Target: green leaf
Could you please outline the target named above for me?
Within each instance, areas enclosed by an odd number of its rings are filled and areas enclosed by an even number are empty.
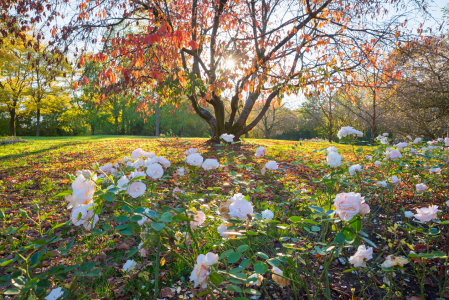
[[[280,261],[277,259],[273,258],[266,261],[266,262],[272,266],[277,267],[281,266],[280,265]],[[280,260],[280,257],[279,258]]]
[[[249,289],[249,288],[242,291],[245,293],[246,293],[254,295],[260,295],[262,294],[258,291],[253,289]]]
[[[301,222],[302,220],[302,218],[298,216],[292,216],[289,218],[291,222],[296,223]]]
[[[265,263],[261,261],[257,261],[254,265],[254,271],[259,274],[261,275],[265,274],[268,270],[268,265]]]
[[[4,267],[9,265],[10,264],[14,262],[14,259],[10,259],[12,260],[8,260],[0,262],[0,267]]]
[[[269,257],[268,255],[262,252],[258,252],[254,255],[256,256],[256,255],[263,259],[268,259]]]
[[[232,291],[240,293],[242,292],[241,288],[236,285],[230,285],[226,287],[226,289]]]
[[[119,232],[119,233],[125,236],[129,236],[133,234],[132,231],[131,231],[127,229],[124,230],[120,231]]]
[[[115,218],[115,220],[116,222],[123,223],[128,221],[129,219],[128,217],[124,215],[121,215]]]
[[[209,275],[209,277],[210,281],[215,284],[217,285],[221,284],[221,283],[223,280],[224,279],[215,272],[214,272]]]
[[[353,232],[350,228],[346,227],[345,227],[342,232],[344,234],[345,238],[345,240],[349,241],[353,241],[355,237],[354,233]]]
[[[360,217],[357,217],[355,220],[350,223],[350,225],[354,230],[356,232],[360,231],[362,227],[362,221]]]
[[[182,213],[180,213],[176,215],[175,218],[180,221],[182,221],[189,222],[194,220],[190,218],[189,217]]]
[[[166,212],[161,216],[160,220],[161,222],[168,223],[172,221],[173,220],[173,216],[168,212]]]
[[[157,231],[160,231],[165,228],[165,223],[152,222],[150,223],[152,228]]]
[[[324,213],[324,210],[322,208],[315,206],[309,206],[310,209],[317,212]],[[332,186],[334,185],[332,182]]]
[[[100,269],[98,268],[96,269],[95,269],[86,274],[86,276],[91,277],[96,277],[100,275]]]
[[[132,209],[128,206],[124,205],[123,207],[122,205],[122,210],[125,210],[123,211],[127,212],[131,213],[132,211]]]
[[[31,256],[30,260],[33,265],[37,263],[41,255],[40,251],[39,251],[35,253]]]
[[[4,291],[3,294],[6,295],[15,295],[20,293],[20,290],[18,288],[12,287],[14,288],[10,288]]]
[[[237,252],[234,252],[230,254],[227,260],[229,264],[230,263],[234,263],[238,261],[241,257],[241,254]]]
[[[345,235],[341,232],[339,232],[336,236],[334,240],[334,243],[339,245],[343,245],[345,241]]]
[[[250,235],[258,235],[258,233],[253,231],[247,230],[246,233]]]
[[[237,250],[238,252],[242,253],[246,251],[249,247],[248,245],[242,245],[238,247]]]
[[[246,259],[244,260],[240,263],[240,267],[241,265],[244,269],[245,268],[251,264],[251,260],[250,259]]]
[[[377,248],[376,244],[375,244],[371,241],[368,239],[364,237],[360,237],[367,242],[367,243],[376,248]]]
[[[55,197],[57,197],[70,195],[74,192],[71,190],[68,190],[61,192],[55,195]]]
[[[232,249],[230,249],[222,253],[219,257],[220,260],[224,259],[222,258],[227,258],[230,254],[234,252],[234,250]]]
[[[205,295],[208,294],[209,294],[213,291],[211,290],[208,290],[201,292],[196,295],[196,297],[200,297]]]
[[[133,222],[137,222],[143,219],[144,218],[140,215],[133,215],[135,216],[131,217],[130,221]]]

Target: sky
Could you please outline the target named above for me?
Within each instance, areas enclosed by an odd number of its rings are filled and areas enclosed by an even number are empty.
[[[439,28],[443,21],[444,21],[441,33],[449,34],[449,19],[444,20],[442,10],[445,6],[449,8],[449,0],[432,0],[427,10],[428,14],[425,18],[418,16],[414,19],[408,21],[412,23],[407,26],[419,28],[420,23],[424,23],[423,28],[425,30],[429,30],[431,27],[434,34],[435,30]],[[297,95],[293,95],[287,96],[281,101],[285,106],[291,109],[296,109],[300,108],[302,104],[306,99],[301,93]]]

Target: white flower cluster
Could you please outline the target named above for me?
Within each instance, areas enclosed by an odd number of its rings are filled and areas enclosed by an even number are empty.
[[[349,135],[355,135],[359,137],[361,137],[363,136],[363,132],[357,130],[350,126],[346,126],[348,127],[343,127],[338,131],[337,135],[339,139],[341,139]]]

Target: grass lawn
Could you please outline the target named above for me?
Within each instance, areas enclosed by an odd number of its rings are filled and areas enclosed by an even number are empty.
[[[219,147],[199,138],[182,139],[126,136],[83,136],[79,137],[23,137],[27,142],[0,146],[0,207],[5,217],[0,219],[2,231],[24,225],[18,232],[0,241],[0,272],[10,273],[1,263],[15,258],[15,251],[31,254],[25,247],[42,239],[57,238],[56,242],[44,246],[41,253],[53,252],[33,270],[35,277],[55,266],[69,266],[92,263],[89,275],[79,271],[69,272],[66,277],[58,278],[57,285],[67,290],[75,289],[81,298],[94,299],[148,299],[154,296],[153,290],[158,282],[159,298],[174,299],[188,299],[204,290],[193,287],[189,278],[195,257],[200,253],[213,252],[219,254],[231,249],[242,252],[242,257],[237,252],[220,260],[219,268],[231,272],[237,265],[229,261],[232,255],[242,264],[246,256],[254,258],[262,252],[276,260],[284,263],[285,271],[289,272],[287,260],[281,255],[299,255],[290,249],[308,250],[304,257],[310,257],[308,268],[317,268],[314,272],[319,272],[325,245],[342,245],[335,241],[335,224],[331,231],[326,222],[330,217],[317,214],[311,207],[319,206],[328,211],[337,191],[359,191],[371,205],[371,213],[363,221],[366,237],[378,243],[378,260],[382,253],[380,249],[408,249],[404,238],[393,229],[397,220],[404,220],[400,210],[406,208],[410,210],[429,202],[436,201],[441,204],[445,196],[445,184],[434,181],[434,198],[424,198],[413,193],[416,176],[421,170],[413,157],[407,163],[377,168],[364,158],[366,154],[381,156],[385,153],[374,148],[334,144],[344,159],[344,166],[334,172],[327,167],[325,149],[332,144],[325,143],[249,139],[238,145]],[[82,227],[70,225],[52,229],[56,225],[70,220],[71,211],[67,209],[67,202],[57,194],[68,189],[77,170],[92,169],[93,162],[99,165],[121,161],[138,147],[168,159],[171,163],[160,180],[147,182],[149,190],[141,197],[127,200],[130,207],[149,208],[162,215],[169,212],[170,220],[183,205],[205,211],[208,219],[199,232],[198,249],[180,246],[171,238],[162,238],[159,243],[163,250],[159,251],[155,243],[149,243],[147,256],[140,257],[134,252],[142,239],[154,241],[155,236],[146,234],[130,223],[137,210],[123,207],[117,199],[105,202],[96,229],[96,238]],[[247,240],[222,240],[216,228],[220,221],[216,216],[219,204],[237,193],[249,196],[256,214],[268,209],[275,211],[275,223],[264,229],[256,222],[252,227],[267,235]],[[339,277],[350,266],[333,261],[330,280],[322,291],[321,284],[309,285],[312,293],[328,293],[333,298],[351,294],[352,288],[357,289],[356,297],[367,297],[366,293],[379,300],[393,289],[385,288],[379,290],[376,285],[366,288],[352,276],[344,281]],[[235,277],[218,285],[232,298],[262,294],[261,299],[287,299],[297,292],[305,298],[306,293],[302,286],[281,288],[271,281],[262,287],[242,292],[228,284],[240,282]],[[209,172],[199,169],[188,175],[190,179],[175,177],[176,168],[184,164],[186,149],[197,148],[204,158],[214,158],[220,161],[220,169]],[[375,186],[377,181],[402,172],[402,189],[377,190]],[[364,165],[365,179],[347,176],[348,166],[355,160]],[[139,263],[135,272],[124,273],[122,269],[125,262],[132,257]],[[279,163],[279,171],[263,173],[262,168],[269,159]],[[419,287],[414,284],[408,291],[394,287],[394,292],[404,295],[419,294]],[[258,146],[264,146],[268,151],[264,158],[253,157]],[[175,186],[188,191],[185,196],[179,198],[172,193]],[[432,285],[425,290],[430,295],[444,294]],[[173,222],[174,230],[185,231],[185,222]],[[423,243],[422,238],[415,240],[411,235],[407,245]],[[412,165],[412,160],[415,167],[414,171],[406,171],[406,165]],[[435,240],[433,244],[437,250],[442,240]],[[0,283],[0,294],[8,287]],[[413,270],[409,267],[406,274],[413,277]],[[329,172],[340,179],[329,179]],[[217,299],[223,299],[222,294],[216,294]],[[131,213],[123,216],[123,210]],[[381,225],[377,220],[386,220]],[[16,260],[9,267],[17,265]],[[248,241],[251,247],[246,250]]]

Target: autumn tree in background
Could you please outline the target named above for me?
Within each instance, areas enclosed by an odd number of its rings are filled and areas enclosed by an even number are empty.
[[[384,117],[383,122],[390,130],[403,136],[410,135],[416,136],[423,135],[433,139],[447,132],[449,120],[449,47],[447,39],[433,38],[426,38],[419,42],[411,42],[393,51],[389,58],[389,65],[392,71],[401,73],[398,79],[389,77],[389,101],[384,104],[386,110],[393,112]]]
[[[328,142],[332,143],[334,137],[338,130],[343,126],[357,126],[359,122],[358,118],[354,118],[349,110],[341,104],[343,95],[343,93],[338,94],[334,91],[324,91],[307,97],[306,101],[302,104],[301,111],[312,118],[316,122],[315,126],[319,127],[327,138]]]
[[[0,109],[6,110],[9,115],[10,121],[10,136],[16,136],[16,122],[20,114],[25,111],[24,106],[25,100],[30,94],[31,81],[30,80],[31,67],[32,63],[27,58],[29,53],[21,39],[19,39],[13,43],[7,40],[0,46]]]
[[[67,3],[54,0],[43,2],[35,0],[14,5],[17,12],[24,14],[30,6],[34,12],[28,17],[33,22],[54,21],[56,17],[71,16],[70,21],[54,23],[52,44],[62,51],[75,50],[91,52],[97,44],[108,44],[107,49],[94,55],[80,56],[80,66],[91,60],[103,64],[95,85],[104,89],[105,93],[127,92],[138,98],[143,87],[154,84],[157,89],[157,95],[167,99],[180,99],[186,95],[197,114],[208,123],[216,139],[224,132],[232,133],[238,138],[253,129],[260,121],[276,98],[300,92],[307,94],[342,81],[343,77],[371,64],[373,54],[391,46],[401,39],[408,39],[406,30],[400,26],[405,24],[404,14],[414,8],[415,1],[399,0],[390,1],[366,0],[283,0],[261,1],[221,0],[217,1],[201,0],[161,2],[129,0],[83,1],[70,1],[70,7]],[[249,123],[248,118],[255,105],[262,97],[266,100],[260,113]],[[225,119],[224,96],[231,98],[231,113]],[[139,109],[150,111],[147,106],[155,101],[150,96],[139,105]],[[118,28],[137,28],[129,33]],[[88,84],[84,77],[79,84]]]
[[[378,66],[373,62],[374,66],[368,69],[361,70],[354,74],[353,78],[348,78],[346,84],[346,88],[336,100],[350,112],[365,122],[370,131],[369,137],[371,145],[374,145],[374,141],[378,127],[380,118],[388,111],[386,107],[381,105],[385,102],[388,102],[388,97],[386,94],[386,90],[388,82],[386,81],[390,76],[385,76],[383,66]],[[391,77],[398,78],[393,74],[389,74]]]
[[[256,126],[251,133],[249,137],[253,137],[269,139],[281,135],[286,131],[294,128],[298,118],[295,112],[286,107],[284,103],[274,103],[268,110],[264,115],[261,120]],[[264,106],[264,102],[262,101],[255,104],[253,111],[249,118],[250,121],[259,115]]]
[[[30,97],[28,105],[30,110],[36,111],[36,136],[39,136],[41,116],[41,112],[50,113],[54,110],[61,110],[67,105],[69,94],[68,90],[69,86],[69,81],[66,80],[67,74],[71,72],[71,66],[68,60],[62,61],[60,65],[56,66],[54,64],[55,57],[52,53],[48,52],[46,48],[43,48],[37,52],[29,50],[30,55],[26,58],[31,62],[31,67],[29,75],[30,87]]]

